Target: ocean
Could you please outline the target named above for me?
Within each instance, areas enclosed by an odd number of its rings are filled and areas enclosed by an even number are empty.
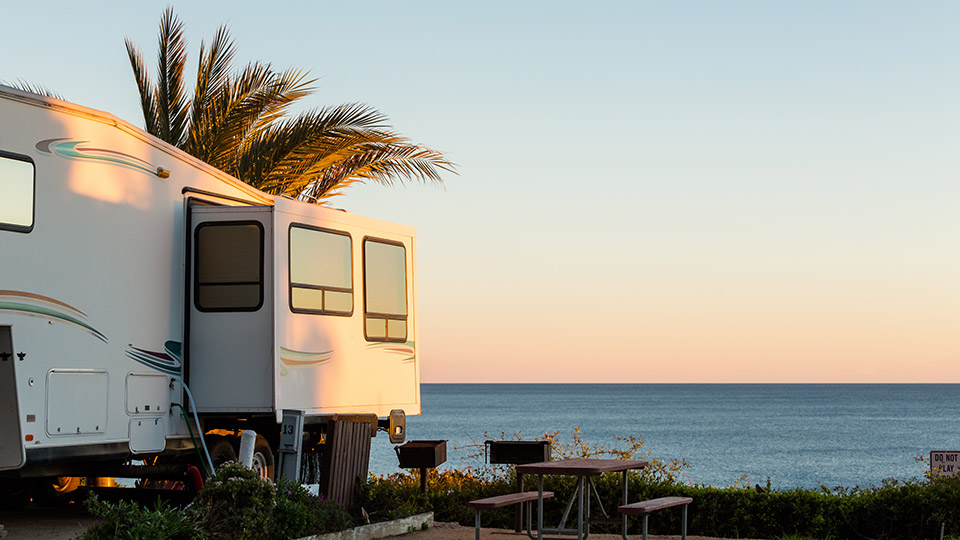
[[[953,415],[960,407],[960,385],[920,384],[422,384],[421,389],[422,415],[407,417],[407,440],[447,439],[447,461],[440,469],[475,467],[482,464],[471,445],[504,434],[532,440],[545,433],[561,431],[560,439],[569,443],[574,429],[579,428],[586,443],[617,446],[616,437],[641,436],[651,459],[686,459],[690,466],[681,474],[682,482],[717,486],[769,484],[776,489],[877,485],[889,478],[904,480],[922,477],[927,465],[916,462],[916,456],[928,456],[931,450],[960,450],[960,435]],[[399,472],[396,455],[384,433],[373,440],[370,468],[377,475]]]

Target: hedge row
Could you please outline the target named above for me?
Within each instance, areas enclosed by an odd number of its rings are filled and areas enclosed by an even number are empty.
[[[903,482],[888,481],[877,487],[849,489],[808,489],[778,490],[747,488],[721,488],[650,482],[637,475],[631,475],[629,489],[631,501],[667,496],[687,496],[695,499],[689,509],[688,534],[730,538],[776,538],[786,536],[841,539],[888,538],[908,539],[937,538],[944,523],[947,536],[960,536],[960,478],[944,478]],[[436,521],[458,522],[467,526],[473,526],[474,513],[466,504],[469,500],[516,491],[515,478],[511,473],[483,477],[462,471],[448,471],[440,474],[432,473],[428,478],[427,495],[419,493],[419,479],[414,475],[401,474],[371,478],[367,486],[367,512],[392,513],[390,517],[427,510],[434,511]],[[545,477],[545,489],[557,492],[558,498],[545,502],[545,519],[550,523],[559,521],[566,501],[565,495],[573,492],[573,479],[569,477]],[[614,515],[622,496],[619,473],[601,476],[595,483],[603,508]],[[651,534],[677,534],[681,512],[666,510],[650,518]],[[483,517],[485,527],[513,528],[514,523],[513,508],[489,511]],[[633,518],[630,532],[639,532],[642,520]],[[596,527],[595,532],[615,532]],[[532,479],[525,485],[528,489],[535,484]]]

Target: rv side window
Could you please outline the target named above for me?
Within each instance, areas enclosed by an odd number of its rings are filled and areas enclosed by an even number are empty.
[[[34,195],[35,175],[34,164],[28,157],[0,152],[0,229],[7,229],[20,232],[28,232],[33,229],[34,217]]]
[[[195,233],[195,305],[199,311],[256,311],[261,307],[263,299],[263,228],[258,222],[212,222],[199,225]]]
[[[407,338],[406,258],[403,244],[382,240],[364,239],[364,246],[365,336],[368,341],[391,341],[404,342]]]
[[[289,253],[290,309],[295,312],[350,316],[353,311],[352,251],[350,236],[346,233],[297,225],[292,225],[289,231]]]

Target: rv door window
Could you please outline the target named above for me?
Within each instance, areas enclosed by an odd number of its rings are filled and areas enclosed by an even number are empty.
[[[297,225],[292,225],[289,232],[289,253],[290,309],[295,312],[350,316],[353,312],[353,290],[351,237],[346,233]]]
[[[258,222],[211,222],[198,225],[195,234],[195,306],[201,311],[256,311],[261,307],[263,298],[263,228]]]
[[[22,232],[28,232],[32,229],[34,221],[34,196],[35,174],[33,161],[26,157],[0,152],[0,229],[7,229]]]
[[[364,268],[365,336],[368,341],[391,341],[404,342],[407,338],[407,290],[405,249],[402,244],[384,240],[364,239]]]

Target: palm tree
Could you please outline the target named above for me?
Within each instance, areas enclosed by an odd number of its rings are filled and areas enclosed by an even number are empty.
[[[440,171],[455,172],[455,165],[437,151],[412,142],[390,128],[386,116],[367,105],[354,103],[314,110],[292,117],[286,115],[293,104],[314,92],[308,73],[300,70],[274,71],[270,65],[254,61],[237,73],[231,69],[235,48],[226,26],[220,25],[208,49],[202,42],[193,99],[186,95],[184,75],[186,48],[182,23],[168,6],[160,21],[158,83],[152,82],[142,57],[129,38],[124,41],[139,90],[146,131],[239,179],[266,192],[322,204],[353,182],[373,181],[387,185],[410,180],[441,183]]]

